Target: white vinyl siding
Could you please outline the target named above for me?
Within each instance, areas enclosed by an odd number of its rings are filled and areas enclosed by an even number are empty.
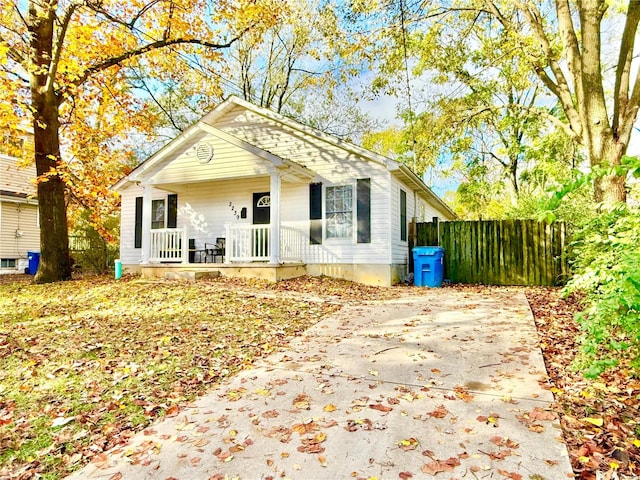
[[[281,219],[284,226],[289,220],[289,201],[294,202],[291,207],[305,211],[305,216],[299,221],[304,222],[306,239],[304,262],[309,263],[350,263],[389,264],[391,236],[389,226],[391,222],[389,181],[390,175],[385,166],[365,159],[336,146],[302,133],[250,112],[236,108],[217,121],[217,127],[262,149],[305,166],[317,174],[313,181],[323,183],[323,203],[327,186],[355,185],[358,178],[371,178],[371,243],[357,244],[354,234],[352,242],[333,242],[326,240],[326,223],[323,228],[324,236],[323,244],[317,245],[308,245],[309,223],[309,184],[291,186],[285,196],[287,184],[283,182],[282,208]],[[326,218],[326,209],[323,204],[323,222]]]
[[[17,159],[0,153],[0,190],[6,191],[12,193],[31,195],[35,194],[36,189],[35,185],[36,173],[35,165],[22,166]]]
[[[0,258],[8,259],[26,259],[28,251],[40,251],[40,238],[37,203],[34,199],[24,198],[35,194],[35,186],[36,170],[34,165],[21,166],[19,159],[0,153],[0,190],[4,192],[4,196],[0,201]]]
[[[0,201],[0,258],[27,258],[27,251],[40,251],[40,235],[38,225],[38,210],[36,205],[19,202],[9,201]]]
[[[268,175],[272,168],[271,163],[239,147],[225,142],[211,135],[207,135],[199,141],[212,146],[214,150],[213,158],[207,163],[203,164],[198,159],[196,153],[197,142],[158,172],[153,176],[153,182],[157,184],[168,183],[180,184],[205,182],[226,179],[232,179]]]

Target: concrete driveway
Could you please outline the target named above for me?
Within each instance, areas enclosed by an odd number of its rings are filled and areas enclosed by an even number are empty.
[[[130,443],[71,476],[76,479],[277,479],[397,478],[489,479],[571,479],[571,468],[557,418],[548,410],[553,398],[545,383],[546,374],[533,319],[525,297],[519,292],[473,293],[451,289],[425,290],[420,295],[389,301],[350,305],[314,326],[290,345],[240,374],[175,415],[133,437]]]

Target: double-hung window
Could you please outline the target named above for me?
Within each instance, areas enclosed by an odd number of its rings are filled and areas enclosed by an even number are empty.
[[[353,185],[336,186],[326,187],[325,205],[326,219],[326,238],[351,239],[353,236]]]

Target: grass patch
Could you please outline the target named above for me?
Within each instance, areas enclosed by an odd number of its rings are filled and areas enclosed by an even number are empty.
[[[94,456],[122,442],[177,405],[189,401],[260,357],[270,353],[338,307],[335,302],[311,301],[304,297],[312,290],[319,296],[332,299],[381,298],[395,295],[388,289],[375,289],[333,280],[298,280],[274,285],[261,282],[220,280],[196,282],[150,282],[129,278],[116,282],[108,278],[96,277],[48,285],[33,285],[24,281],[0,282],[0,478],[60,478],[89,461]]]

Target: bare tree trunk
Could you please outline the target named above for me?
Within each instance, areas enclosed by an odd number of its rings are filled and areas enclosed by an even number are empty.
[[[594,184],[594,201],[601,202],[609,205],[621,202],[626,202],[625,176],[614,174],[607,174],[601,177],[597,177]],[[605,147],[602,152],[591,152],[590,157],[593,165],[600,165],[606,168],[612,168],[620,165],[622,157],[626,150],[625,145],[612,139],[604,140]]]
[[[55,16],[55,8],[50,8],[44,13],[31,3],[29,11],[29,29],[31,36],[31,46],[34,64],[38,67],[30,74],[30,86],[34,116],[33,121],[36,169],[38,177],[37,191],[39,206],[41,256],[38,270],[35,279],[35,283],[46,283],[70,279],[71,275],[71,267],[68,244],[67,218],[65,199],[65,184],[58,171],[60,160],[59,121],[58,111],[59,103],[54,87],[48,76],[53,42],[53,28]]]
[[[601,0],[584,0],[579,11],[580,17],[582,45],[581,74],[576,80],[581,82],[584,95],[579,106],[582,116],[583,130],[583,143],[586,147],[591,168],[603,167],[612,169],[620,165],[621,159],[625,151],[625,144],[616,142],[615,133],[609,122],[602,77],[600,56],[601,44],[601,22],[606,9],[606,3]],[[612,172],[596,180],[594,187],[594,201],[612,204],[626,201],[626,196],[624,184],[626,178]]]
[[[35,283],[46,283],[64,280],[71,278],[71,268],[68,244],[67,217],[65,199],[65,184],[58,174],[52,174],[58,166],[60,157],[59,146],[57,104],[57,99],[53,99],[53,106],[50,99],[42,99],[38,102],[44,102],[44,106],[36,108],[42,115],[34,120],[34,135],[36,168],[39,179],[37,190],[39,209],[41,248],[40,264],[35,279]],[[38,103],[34,99],[34,106]]]

